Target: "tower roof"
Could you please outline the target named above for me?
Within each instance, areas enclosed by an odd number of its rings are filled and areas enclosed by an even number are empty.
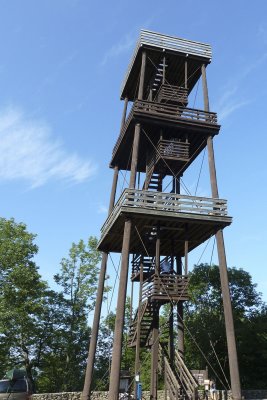
[[[141,54],[143,49],[147,50],[147,55],[146,80],[145,85],[148,85],[163,57],[166,56],[168,67],[167,74],[167,78],[170,83],[180,86],[184,86],[184,60],[187,59],[188,63],[188,88],[190,92],[201,75],[201,65],[210,63],[212,54],[210,45],[203,43],[162,34],[142,29],[135,49],[124,79],[121,90],[121,99],[127,97],[132,101],[135,99],[136,89],[138,83],[141,63]]]

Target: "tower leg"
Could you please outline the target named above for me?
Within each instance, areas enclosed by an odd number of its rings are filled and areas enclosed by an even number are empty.
[[[99,325],[101,313],[101,309],[103,297],[105,279],[108,254],[103,252],[99,278],[98,289],[93,323],[89,348],[86,371],[85,377],[84,386],[82,394],[82,400],[90,399],[93,373],[94,367],[95,356],[97,344]]]
[[[234,326],[232,309],[228,278],[227,266],[223,233],[221,230],[217,232],[216,236],[219,264],[224,313],[226,332],[228,352],[231,386],[233,398],[235,400],[241,400],[241,390],[239,372]],[[212,137],[208,137],[207,141],[208,157],[210,177],[212,193],[212,197],[217,198],[219,197],[216,174],[215,161],[214,156],[213,141]],[[202,65],[202,79],[204,99],[204,105],[205,111],[209,111],[209,102],[207,85],[205,65]]]
[[[116,314],[114,337],[113,346],[110,380],[109,393],[108,400],[117,400],[119,395],[119,390],[120,372],[122,349],[125,306],[127,290],[129,255],[130,237],[131,233],[132,221],[130,220],[125,221],[122,249],[122,256],[120,278]],[[136,175],[138,159],[138,153],[140,137],[140,131],[141,129],[140,124],[136,124],[135,129],[131,167],[131,171],[129,187],[131,188],[135,188]]]
[[[159,308],[154,302],[153,321],[152,339],[151,356],[151,370],[150,393],[150,400],[157,400],[157,382],[158,362],[159,340]],[[158,275],[160,274],[160,226],[158,223],[157,230],[156,250],[155,265],[155,274]]]
[[[140,375],[140,346],[141,326],[141,311],[142,297],[143,277],[143,261],[141,261],[140,270],[140,276],[139,297],[138,312],[137,331],[136,347],[135,360],[135,376]],[[137,399],[137,383],[135,379],[135,383],[134,392]]]
[[[178,333],[178,351],[180,356],[184,358],[184,332],[183,313],[183,302],[179,301],[177,305],[177,313]],[[178,275],[182,275],[182,260],[180,256],[178,256],[177,258],[176,256],[177,268],[177,273]]]
[[[105,279],[107,263],[108,256],[107,252],[102,254],[102,259],[99,278],[94,317],[89,348],[86,371],[85,376],[84,386],[82,394],[82,400],[90,400],[92,381],[93,373],[95,357],[98,335],[99,327],[103,297]],[[119,167],[115,166],[114,171],[113,181],[111,193],[110,197],[109,210],[109,215],[113,208],[115,202],[116,192],[118,177],[118,168]]]
[[[150,392],[150,400],[157,400],[157,382],[158,362],[159,340],[159,311],[158,308],[155,312],[154,321],[154,325],[152,333],[152,337],[151,358],[151,373]]]
[[[174,308],[172,304],[171,303],[170,308],[169,324],[169,340],[168,347],[169,355],[171,363],[172,365],[174,358],[174,315],[173,317]]]
[[[221,230],[217,232],[216,237],[217,246],[220,271],[220,276],[222,292],[224,312],[228,350],[229,363],[232,394],[234,400],[241,400],[241,392],[240,381],[236,343],[234,325],[229,287],[225,249],[223,234]]]
[[[109,400],[117,400],[119,396],[120,369],[121,363],[122,346],[123,338],[124,317],[125,311],[125,307],[127,288],[128,273],[129,253],[129,249],[131,229],[132,224],[131,219],[125,222],[123,241],[121,268],[119,286],[116,314],[114,337],[112,357],[111,371],[110,375]]]

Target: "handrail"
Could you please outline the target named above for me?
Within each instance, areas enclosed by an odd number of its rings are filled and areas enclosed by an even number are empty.
[[[146,280],[143,284],[142,289],[142,301],[144,301],[150,297],[162,295],[163,296],[177,296],[181,298],[188,295],[188,275],[164,274],[160,275],[154,274]]]
[[[178,160],[189,161],[189,152],[190,142],[184,142],[172,140],[160,139],[156,146],[150,154],[147,163],[147,168],[148,172],[155,166],[160,159],[165,158],[172,158]]]
[[[120,132],[119,136],[113,149],[112,155],[114,156],[125,133],[130,123],[133,118],[135,113],[141,113],[145,115],[168,117],[174,119],[178,121],[189,121],[202,124],[207,123],[213,125],[217,125],[217,114],[214,112],[207,111],[174,105],[145,100],[136,100],[133,104],[132,108],[127,118],[125,123]]]
[[[123,192],[114,207],[101,229],[102,236],[106,232],[113,221],[124,208],[131,209],[148,209],[158,211],[171,212],[178,215],[183,213],[190,214],[197,214],[209,216],[227,216],[227,201],[223,199],[192,196],[170,193],[148,191],[148,190],[131,189],[127,188]]]
[[[198,384],[193,376],[185,364],[184,361],[179,354],[177,350],[175,350],[175,362],[178,367],[179,367],[179,371],[181,374],[181,376],[186,385],[188,390],[193,394],[191,395],[195,394],[196,391],[198,387]]]
[[[155,114],[162,115],[167,115],[174,118],[178,119],[182,119],[193,120],[199,122],[207,122],[211,124],[217,124],[217,113],[203,110],[185,107],[169,104],[164,104],[146,100],[136,100],[133,105],[134,112],[142,111],[147,114],[147,113],[155,115]]]
[[[177,350],[175,349],[174,370],[171,369],[168,358],[168,354],[166,354],[166,349],[160,345],[161,353],[164,361],[165,371],[170,378],[172,382],[173,386],[176,390],[181,387],[187,394],[189,398],[193,400],[197,398],[197,394],[198,384],[193,376],[185,364],[184,360],[180,356]],[[170,370],[171,372],[173,374],[170,374]]]

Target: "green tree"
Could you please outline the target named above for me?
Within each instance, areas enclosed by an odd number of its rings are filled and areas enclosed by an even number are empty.
[[[46,318],[47,311],[47,307],[51,293],[48,289],[47,283],[42,280],[38,272],[38,268],[34,261],[34,257],[38,251],[38,247],[34,242],[36,235],[29,233],[24,223],[16,223],[13,219],[7,220],[0,217],[0,336],[0,342],[1,346],[0,355],[1,360],[0,365],[0,372],[2,377],[6,370],[12,368],[16,364],[24,366],[30,379],[32,379],[32,369],[39,366],[44,352],[47,351],[47,339],[50,330],[48,328],[49,323]]]
[[[228,386],[226,380],[229,382],[229,376],[227,350],[222,299],[221,292],[219,270],[218,266],[203,264],[195,266],[190,276],[190,301],[185,304],[186,342],[186,360],[191,369],[205,369],[208,359],[210,375],[217,378],[217,387]],[[266,309],[249,273],[241,269],[229,268],[228,273],[235,325],[240,369],[241,383],[243,388],[256,388],[261,386],[267,381],[266,368],[266,353],[262,350],[267,347],[267,338],[261,326],[266,326]],[[199,351],[196,343],[203,352],[205,356]],[[227,379],[225,379],[221,369],[223,369]],[[191,332],[192,336],[188,333],[187,329]],[[211,365],[216,371],[212,371]]]
[[[90,330],[87,319],[89,313],[93,310],[95,301],[99,269],[98,265],[101,255],[96,249],[97,245],[97,239],[90,236],[86,244],[82,239],[77,244],[73,243],[70,249],[68,258],[62,258],[60,272],[54,276],[55,281],[61,288],[57,300],[57,306],[61,313],[61,317],[58,321],[58,327],[55,334],[50,353],[47,357],[45,362],[45,366],[39,380],[39,385],[43,388],[53,373],[53,381],[50,380],[50,391],[74,391],[82,389],[84,372],[88,349],[88,343],[90,334]]]

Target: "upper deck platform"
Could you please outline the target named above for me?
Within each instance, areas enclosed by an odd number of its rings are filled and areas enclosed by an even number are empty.
[[[173,36],[165,35],[147,30],[141,30],[140,36],[130,63],[124,80],[122,84],[120,97],[123,99],[127,96],[130,101],[135,101],[136,91],[136,86],[139,78],[142,53],[143,48],[147,51],[147,58],[146,73],[144,87],[147,87],[155,72],[155,67],[162,61],[162,56],[166,55],[168,66],[166,73],[166,79],[171,85],[184,86],[185,73],[184,72],[184,62],[187,61],[187,68],[188,80],[187,82],[189,94],[201,75],[201,65],[210,63],[212,55],[211,50],[211,46],[207,44],[179,38]]]

